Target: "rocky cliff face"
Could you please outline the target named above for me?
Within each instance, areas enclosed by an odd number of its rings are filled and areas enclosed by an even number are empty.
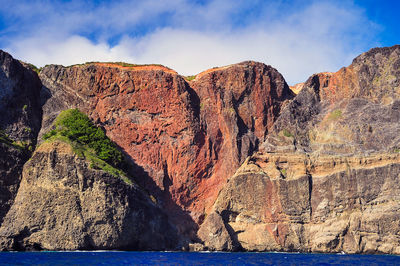
[[[41,86],[40,81],[36,73],[18,61],[14,59],[8,54],[0,50],[0,153],[0,226],[4,217],[11,205],[13,201],[19,185],[23,165],[29,158],[30,151],[33,150],[36,143],[36,138],[40,128],[41,116],[39,97]]]
[[[199,234],[209,249],[277,250],[294,251],[368,253],[400,253],[400,226],[398,219],[400,205],[399,194],[399,132],[400,46],[390,48],[374,49],[356,58],[350,66],[335,73],[323,73],[312,76],[303,86],[302,90],[282,112],[258,152],[247,160],[223,188],[213,208],[213,215],[203,223],[199,232],[208,232],[210,227],[218,227],[230,233],[222,239],[214,234]]]
[[[261,63],[246,62],[201,72],[190,82],[169,68],[156,65],[141,66],[113,63],[93,63],[68,67],[52,65],[40,70],[40,81],[34,72],[5,53],[1,53],[2,70],[0,74],[1,112],[10,111],[12,115],[0,118],[2,130],[0,137],[0,224],[0,248],[5,250],[50,249],[169,249],[195,241],[194,249],[225,250],[375,253],[400,253],[400,225],[398,218],[400,211],[400,139],[398,135],[400,122],[400,46],[374,49],[357,57],[351,65],[336,72],[315,74],[305,82],[292,87],[294,94],[277,70]],[[42,136],[50,130],[60,111],[78,107],[117,144],[129,161],[129,174],[135,178],[135,185],[130,185],[106,172],[92,167],[88,161],[76,155],[69,145],[59,141],[43,142]],[[40,145],[30,158],[29,146],[34,147],[37,138]]]
[[[44,142],[35,152],[31,159],[24,166],[22,181],[14,203],[7,215],[0,230],[0,249],[7,250],[45,249],[52,250],[103,249],[155,250],[174,249],[178,245],[176,232],[169,223],[166,216],[150,199],[137,185],[129,185],[121,179],[101,170],[92,169],[86,160],[76,155],[70,145],[60,141]]]
[[[18,141],[25,141],[29,143],[35,144],[36,137],[40,129],[41,117],[41,111],[39,97],[41,87],[41,83],[37,75],[29,66],[14,59],[7,53],[0,51],[0,111],[2,115],[0,118],[0,124],[2,131],[8,135],[11,140]]]
[[[199,74],[196,79],[189,83],[172,70],[159,66],[135,67],[127,67],[115,64],[104,64],[98,63],[72,67],[50,66],[42,69],[40,76],[48,92],[42,95],[46,102],[43,109],[43,133],[59,111],[67,108],[76,107],[87,113],[96,123],[104,127],[109,137],[118,144],[137,166],[136,170],[137,182],[157,198],[168,211],[182,233],[194,238],[197,225],[203,218],[208,208],[212,206],[218,192],[227,179],[244,160],[250,154],[255,151],[276,118],[283,103],[292,97],[291,92],[281,75],[273,68],[259,63],[246,62]]]
[[[276,154],[259,154],[251,157],[235,174],[221,192],[215,204],[212,214],[208,216],[198,232],[208,249],[217,250],[291,251],[316,252],[376,253],[399,253],[399,224],[397,219],[399,210],[399,189],[398,174],[399,168],[399,154],[352,157],[318,156]],[[215,232],[225,231],[230,234],[219,238]],[[210,230],[216,227],[220,230]]]
[[[199,180],[194,192],[189,196],[193,199],[198,199],[194,208],[200,210],[204,207],[207,213],[221,188],[225,184],[227,177],[231,176],[244,160],[257,149],[278,116],[282,106],[286,100],[291,99],[293,95],[283,78],[275,69],[260,63],[250,62],[244,62],[239,64],[217,69],[212,69],[199,74],[190,84],[200,98],[200,120],[202,132],[200,145],[201,149],[196,159],[197,163],[195,178]]]

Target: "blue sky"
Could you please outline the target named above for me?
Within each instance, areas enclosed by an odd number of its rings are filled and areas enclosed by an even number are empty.
[[[379,46],[389,46],[400,43],[400,20],[397,15],[400,5],[397,1],[349,0],[334,1],[328,0],[312,1],[288,0],[276,1],[238,0],[234,1],[222,0],[204,0],[200,1],[178,0],[118,1],[89,1],[81,0],[59,1],[12,1],[0,0],[0,48],[10,53],[16,58],[41,66],[48,64],[60,64],[67,65],[91,61],[122,61],[134,63],[158,63],[166,65],[185,75],[195,74],[212,67],[226,65],[247,60],[255,60],[269,64],[278,69],[290,84],[304,81],[313,73],[325,71],[337,71],[340,67],[349,65],[354,57],[371,48]]]

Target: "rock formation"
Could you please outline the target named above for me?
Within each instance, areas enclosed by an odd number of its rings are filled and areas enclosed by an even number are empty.
[[[0,249],[11,250],[43,249],[50,250],[106,249],[157,250],[173,249],[178,245],[176,233],[169,223],[166,216],[137,185],[126,183],[121,179],[101,170],[92,169],[90,165],[84,158],[80,158],[67,143],[55,140],[41,144],[24,167],[22,181],[13,205],[6,217],[0,230]]]
[[[124,66],[116,64],[94,63],[69,67],[49,66],[41,70],[40,77],[47,90],[43,97],[47,99],[43,109],[43,126],[41,134],[47,131],[48,127],[60,111],[69,108],[79,108],[105,129],[108,135],[131,158],[133,163],[139,166],[135,174],[138,183],[144,187],[162,203],[181,232],[194,240],[197,223],[201,222],[207,210],[213,203],[221,187],[248,155],[255,151],[279,113],[282,104],[293,96],[281,75],[273,68],[260,63],[244,62],[243,63],[201,73],[189,83],[175,72],[167,68],[159,66]]]
[[[227,229],[231,236],[224,241],[233,243],[231,250],[239,249],[260,251],[269,250],[318,252],[379,253],[400,253],[400,224],[398,220],[400,207],[399,152],[399,130],[400,114],[398,108],[400,97],[400,46],[387,48],[376,48],[356,58],[350,66],[335,73],[322,73],[310,77],[299,94],[283,110],[257,153],[249,157],[221,191],[213,209],[212,219],[216,224],[206,220],[201,227],[200,232],[216,226]],[[209,234],[201,238],[212,250],[222,246]]]
[[[14,59],[8,54],[0,50],[0,153],[0,226],[4,217],[11,205],[13,201],[17,191],[21,177],[22,168],[24,164],[29,158],[31,152],[34,148],[36,143],[36,138],[40,128],[41,112],[39,97],[41,85],[36,73],[27,66]]]
[[[351,65],[336,72],[315,74],[306,81],[290,88],[277,70],[264,64],[249,61],[205,71],[188,80],[169,68],[158,65],[134,65],[122,63],[91,63],[67,67],[52,65],[42,68],[38,78],[28,65],[20,63],[2,51],[0,81],[1,113],[11,110],[11,116],[1,116],[0,167],[0,188],[2,193],[0,199],[0,245],[1,249],[172,249],[181,245],[195,249],[224,250],[374,253],[400,253],[400,225],[398,218],[400,211],[400,136],[400,46],[373,49],[357,57]],[[128,174],[136,179],[133,186],[104,171],[91,167],[90,162],[79,156],[64,142],[42,140],[42,136],[52,128],[55,119],[61,111],[78,107],[117,144],[128,160]],[[37,142],[38,146],[27,163],[29,156]]]

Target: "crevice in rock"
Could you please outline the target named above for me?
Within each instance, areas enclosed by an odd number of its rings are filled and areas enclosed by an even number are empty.
[[[313,212],[312,205],[312,196],[313,186],[313,182],[312,175],[310,174],[306,175],[308,176],[308,191],[309,195],[308,202],[310,210],[310,222],[312,219]]]
[[[232,241],[233,248],[232,252],[233,251],[241,252],[246,250],[242,247],[242,246],[239,240],[238,239],[238,234],[239,234],[245,231],[238,230],[240,231],[235,231],[229,224],[224,222],[225,229],[226,229]]]

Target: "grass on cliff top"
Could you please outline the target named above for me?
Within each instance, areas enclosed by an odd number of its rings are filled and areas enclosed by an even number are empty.
[[[170,68],[165,66],[161,64],[134,64],[122,62],[108,62],[90,61],[92,62],[87,62],[80,64],[76,64],[68,66],[69,67],[78,66],[82,66],[99,63],[109,64],[113,64],[124,67],[132,67],[149,66],[157,66],[164,67],[168,69],[170,69]]]
[[[134,64],[122,62],[109,62],[107,63],[114,64],[124,67],[130,67],[147,66],[156,66],[165,67],[164,65],[158,64]]]
[[[184,78],[188,81],[190,81],[196,78],[196,75],[192,75],[190,76],[184,76]]]
[[[133,183],[130,179],[126,178],[127,175],[120,169],[123,168],[124,160],[122,153],[118,150],[116,146],[106,135],[102,129],[95,126],[86,115],[82,113],[77,109],[70,109],[60,113],[54,124],[54,129],[43,135],[43,139],[51,141],[57,139],[69,143],[73,148],[75,153],[89,160],[93,169],[101,169],[115,176],[121,177],[125,181],[128,183]]]
[[[38,74],[40,74],[40,72],[42,68],[39,68],[34,65],[30,63],[27,63],[30,68]]]

